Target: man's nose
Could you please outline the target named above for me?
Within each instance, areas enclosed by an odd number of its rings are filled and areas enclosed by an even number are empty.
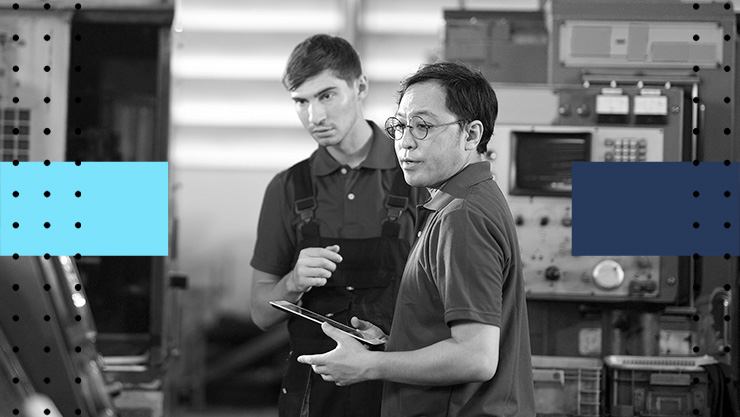
[[[308,111],[309,118],[309,122],[313,124],[320,124],[326,117],[326,113],[324,108],[322,104],[317,103],[309,104]]]
[[[401,149],[412,149],[417,146],[416,139],[410,132],[410,127],[408,127],[403,130],[402,134],[402,138],[397,141]]]

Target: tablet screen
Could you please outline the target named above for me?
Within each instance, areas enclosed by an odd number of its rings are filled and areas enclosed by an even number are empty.
[[[372,345],[379,345],[385,343],[385,340],[380,338],[372,339],[366,339],[361,332],[354,328],[341,323],[302,307],[286,301],[270,301],[270,304],[274,307],[279,309],[299,316],[319,324],[326,322],[347,334],[365,343]]]

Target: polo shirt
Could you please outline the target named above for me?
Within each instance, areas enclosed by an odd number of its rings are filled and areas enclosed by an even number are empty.
[[[493,180],[488,162],[478,162],[467,166],[445,183],[419,211],[420,235],[409,256],[400,286],[393,323],[386,351],[412,351],[451,338],[451,324],[456,321],[471,321],[500,327],[501,331],[497,372],[491,380],[480,383],[475,382],[446,386],[427,386],[385,382],[382,416],[534,416],[534,393],[526,302],[517,234],[508,205],[500,189]]]
[[[314,214],[319,223],[321,237],[360,239],[381,236],[382,222],[387,217],[386,198],[391,188],[396,174],[400,169],[396,156],[393,142],[373,121],[367,121],[372,128],[370,151],[364,161],[354,169],[337,162],[325,148],[320,146],[309,158],[317,206]],[[293,182],[288,179],[289,168],[277,174],[267,186],[259,218],[256,245],[250,265],[260,271],[284,277],[292,269],[297,250],[298,226],[301,221],[300,215],[295,212]],[[399,237],[410,242],[414,240],[414,222],[416,214],[413,208],[425,200],[428,195],[425,189],[412,187],[407,206],[399,219],[401,229]]]

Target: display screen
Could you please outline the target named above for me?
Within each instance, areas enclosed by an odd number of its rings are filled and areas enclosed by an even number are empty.
[[[326,322],[343,332],[365,343],[372,345],[379,345],[385,343],[385,340],[381,338],[371,339],[366,339],[361,332],[356,329],[309,310],[286,301],[270,301],[270,304],[274,307],[279,309],[299,316],[319,324]]]
[[[512,132],[512,180],[509,194],[516,195],[549,196],[570,196],[572,192],[572,162],[589,161],[591,134],[586,132],[579,133],[523,132]]]

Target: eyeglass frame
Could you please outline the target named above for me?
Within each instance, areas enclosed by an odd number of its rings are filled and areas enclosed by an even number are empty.
[[[439,124],[432,124],[425,121],[425,120],[418,115],[411,117],[410,121],[416,118],[420,120],[426,127],[424,136],[420,138],[413,133],[413,127],[409,124],[401,123],[400,119],[394,116],[389,117],[386,121],[384,127],[385,134],[394,141],[402,140],[406,128],[408,128],[411,135],[416,139],[422,141],[426,139],[431,128],[442,127],[460,123],[467,123],[468,120],[461,119],[447,123]],[[395,127],[400,126],[404,127],[400,130],[401,136],[397,138],[388,130],[392,128],[388,125],[391,120],[394,120],[399,123],[393,127],[393,131],[400,131]]]

